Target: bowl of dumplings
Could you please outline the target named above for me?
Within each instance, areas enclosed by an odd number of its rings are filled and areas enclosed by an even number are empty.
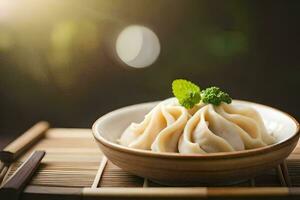
[[[283,162],[296,147],[299,137],[299,124],[293,117],[281,111],[271,107],[246,101],[234,100],[229,104],[223,102],[219,105],[200,103],[189,110],[180,104],[176,98],[170,98],[163,101],[138,104],[121,108],[111,112],[99,118],[94,124],[92,130],[98,144],[105,156],[113,163],[129,173],[146,178],[154,182],[166,185],[221,185],[232,184],[247,180],[275,167]]]
[[[99,118],[94,124],[92,129],[94,136],[105,156],[116,165],[128,172],[148,179],[159,184],[176,186],[193,185],[228,185],[248,180],[282,163],[296,147],[299,137],[299,124],[293,117],[281,111],[271,107],[246,101],[232,100],[229,94],[214,86],[201,91],[199,86],[187,80],[177,79],[172,82],[172,91],[175,97],[158,102],[143,103],[125,107],[111,112]]]

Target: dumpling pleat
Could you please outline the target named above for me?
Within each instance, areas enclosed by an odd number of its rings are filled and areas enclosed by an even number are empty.
[[[133,123],[125,130],[120,139],[120,144],[132,148],[150,150],[160,152],[178,152],[178,142],[181,135],[188,119],[189,115],[188,110],[183,107],[179,105],[178,101],[173,99],[168,99],[162,102],[155,107],[148,113],[143,121],[139,124]]]
[[[168,124],[166,128],[161,131],[157,136],[151,147],[152,151],[163,152],[178,152],[178,140],[182,133],[188,119],[188,113],[186,109],[180,106],[176,106],[178,107],[163,107],[162,110],[163,115],[164,114],[165,118],[170,118],[170,116],[174,116],[171,114],[177,114],[179,117],[176,119],[171,120],[167,120]]]
[[[208,115],[210,114],[215,115],[217,114],[215,112],[211,113],[209,106],[205,106],[195,113],[193,117],[188,121],[180,140],[179,147],[179,153],[198,153],[225,152],[234,151],[234,148],[228,141],[212,132],[209,127],[210,123],[215,124],[222,123],[222,117],[214,118]],[[243,149],[243,144],[241,140],[237,146],[241,146]],[[237,133],[235,136],[240,137]],[[214,123],[213,120],[217,120]]]
[[[269,144],[271,144],[275,142],[275,138],[268,133],[261,117],[257,111],[250,107],[237,107],[230,105],[225,104],[221,104],[223,105],[217,107],[216,109],[223,117],[232,122],[238,126],[243,130],[241,133],[241,137],[243,138],[245,145],[247,149],[255,148],[265,146]]]

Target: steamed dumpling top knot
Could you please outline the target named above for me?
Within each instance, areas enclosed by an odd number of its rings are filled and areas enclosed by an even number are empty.
[[[128,128],[124,132],[119,140],[120,144],[129,147],[139,149],[150,150],[160,152],[178,152],[178,143],[179,139],[183,132],[185,126],[190,115],[188,110],[179,104],[176,98],[170,98],[160,103],[156,106],[145,116],[144,120],[140,123],[134,123],[130,124]]]
[[[261,117],[255,109],[248,107],[231,104],[222,103],[218,106],[216,106],[209,104],[203,107],[192,116],[187,123],[178,145],[179,151],[181,153],[201,153],[224,152],[237,151],[262,147],[271,144],[275,142],[275,138],[268,133]]]

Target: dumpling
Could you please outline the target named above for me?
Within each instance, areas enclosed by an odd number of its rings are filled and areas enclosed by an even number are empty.
[[[242,133],[248,133],[246,134],[242,134],[243,140],[245,145],[247,149],[250,149],[268,145],[275,143],[275,137],[268,133],[262,118],[258,112],[254,109],[250,107],[242,106],[237,106],[229,105],[224,103],[220,106],[216,107],[217,112],[225,118],[233,123],[237,125],[242,129],[245,131]]]
[[[239,134],[238,127],[233,126],[231,122],[225,119],[216,112],[213,105],[208,104],[195,113],[190,119],[187,123],[183,134],[180,139],[178,147],[180,153],[202,153],[221,152],[236,151],[245,149],[243,142]]]
[[[178,142],[184,128],[189,117],[189,113],[187,109],[179,105],[177,99],[172,98],[164,101],[160,103],[155,107],[147,114],[142,122],[138,124],[132,123],[124,132],[121,137],[119,141],[121,145],[127,146],[131,148],[150,150],[158,152],[178,152]]]
[[[261,147],[275,142],[275,138],[269,134],[268,134],[261,117],[252,107],[241,107],[231,104],[222,103],[218,106],[214,106],[210,104],[203,107],[194,114],[189,120],[179,141],[178,148],[180,153],[201,153],[224,152],[236,151]]]

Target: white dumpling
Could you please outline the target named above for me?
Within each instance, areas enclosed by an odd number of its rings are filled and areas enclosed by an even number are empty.
[[[151,150],[153,151],[160,152],[178,152],[178,142],[181,135],[188,119],[188,113],[186,109],[184,107],[180,106],[165,106],[167,107],[162,106],[161,109],[162,113],[165,118],[167,123],[165,128],[159,133],[151,146]]]
[[[231,122],[225,119],[216,112],[215,113],[214,106],[209,104],[205,106],[195,113],[193,117],[191,117],[187,123],[183,134],[180,139],[178,148],[180,153],[202,153],[223,152],[236,151],[245,149],[244,144],[240,136],[239,131]]]
[[[159,104],[154,108],[147,114],[142,122],[138,124],[132,123],[124,132],[121,137],[119,141],[121,145],[127,146],[131,148],[150,150],[160,152],[178,152],[178,142],[181,135],[188,119],[189,115],[188,110],[178,104],[178,101],[173,98],[165,101]]]
[[[241,136],[247,149],[250,149],[264,146],[275,143],[275,139],[272,135],[268,133],[261,116],[256,110],[249,106],[235,106],[231,104],[226,104],[224,103],[220,106],[216,106],[216,111],[225,118],[238,126],[243,130]]]
[[[252,107],[241,107],[230,104],[222,103],[220,106],[214,106],[210,104],[203,107],[194,114],[187,123],[183,134],[180,139],[178,146],[180,153],[200,153],[223,152],[237,151],[265,146],[275,142],[275,138],[268,134],[261,117]]]

